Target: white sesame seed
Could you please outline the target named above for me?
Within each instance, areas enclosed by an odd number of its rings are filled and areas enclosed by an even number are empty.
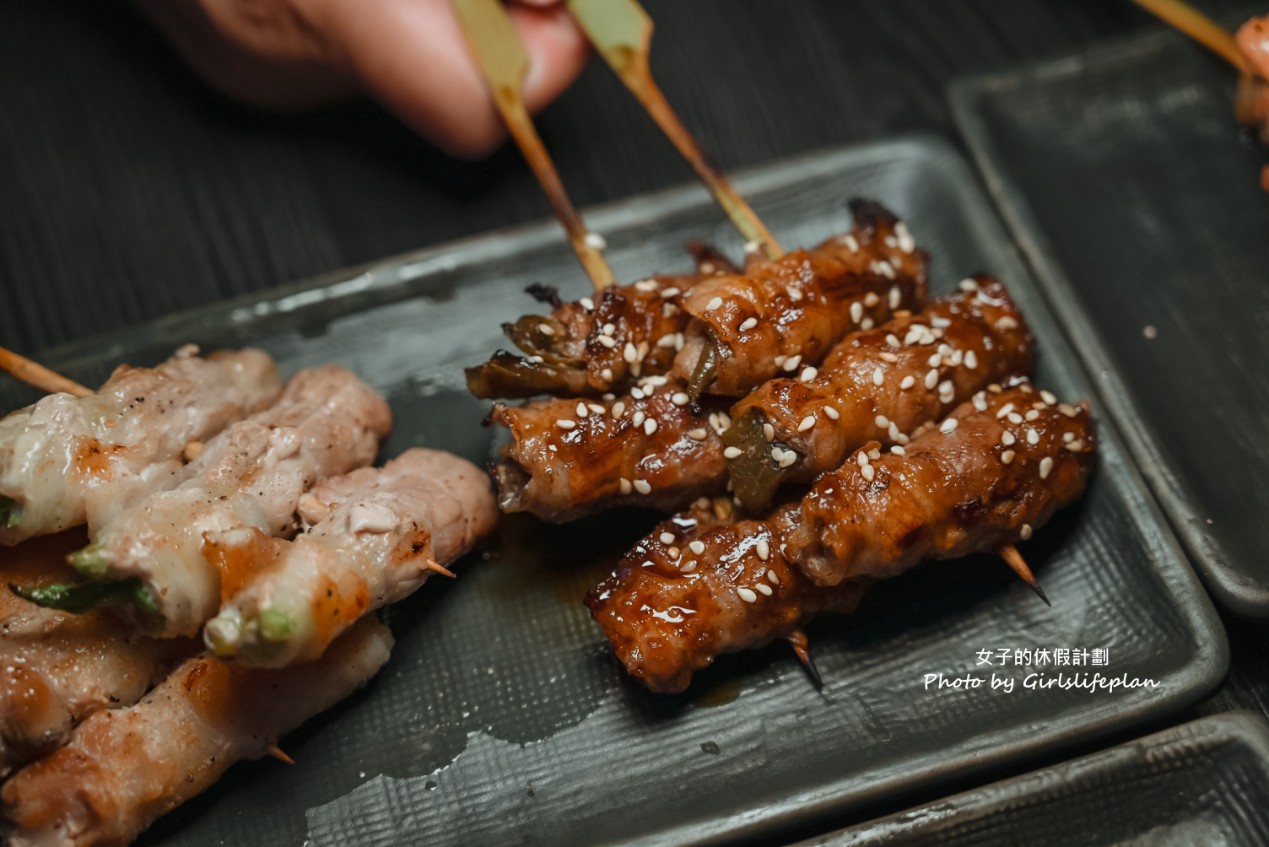
[[[698,428],[687,431],[686,435],[693,440],[698,441],[703,441],[707,438],[708,432],[703,428]]]
[[[791,372],[797,369],[801,362],[801,355],[799,354],[786,359],[782,367],[784,371]]]
[[[959,284],[960,290],[967,293],[971,293],[977,290],[979,286],[975,280],[969,278],[965,278]]]
[[[780,468],[787,468],[794,464],[797,460],[797,455],[795,451],[787,450],[778,462]]]
[[[1005,446],[1012,446],[1016,441],[1015,435],[1010,430],[1005,430],[1001,436],[1001,444]]]
[[[878,355],[881,360],[891,364],[896,364],[899,360],[897,355],[888,351],[881,351]]]
[[[919,342],[923,336],[925,328],[917,326],[912,326],[904,336],[903,343],[906,346],[910,346]]]
[[[805,432],[811,429],[815,424],[815,417],[812,415],[808,415],[802,419],[797,428],[797,432]]]
[[[684,573],[690,573],[694,571],[698,564],[696,560],[689,560],[681,565],[679,569]]]
[[[851,252],[855,253],[859,252],[860,248],[858,241],[852,234],[847,234],[843,236],[842,240]]]
[[[633,481],[633,486],[636,491],[642,495],[646,495],[651,493],[652,488],[649,482],[643,479],[637,479]]]
[[[555,423],[560,428],[566,430],[573,430],[577,425],[576,421],[569,419],[557,419]]]
[[[902,456],[906,456],[906,451],[901,445],[896,444],[890,447],[891,452],[897,455]]]
[[[1025,412],[1024,419],[1029,422],[1037,420],[1039,417],[1039,413],[1036,409],[1032,409]]]
[[[769,443],[774,441],[775,435],[774,426],[768,422],[763,424],[763,433],[765,440]]]
[[[1000,330],[1005,331],[1017,328],[1018,324],[1014,318],[1010,316],[1004,316],[995,321],[995,327]]]
[[[998,420],[1004,418],[1011,413],[1014,407],[1013,403],[1011,402],[998,409],[995,416]]]
[[[632,484],[630,480],[623,477],[619,481],[619,488],[622,494],[629,494],[632,490]]]
[[[609,349],[615,348],[617,344],[616,340],[610,336],[601,334],[602,335],[597,336],[597,341],[603,346]]]
[[[900,384],[900,388],[903,390],[907,390],[913,387],[916,381],[912,374],[904,377]]]
[[[742,449],[732,446],[728,446],[723,450],[724,457],[728,459],[734,459],[740,457],[743,453]]]
[[[890,423],[888,417],[883,414],[877,414],[874,420],[875,425],[881,429],[887,429]]]
[[[583,402],[579,402],[576,408],[576,413],[579,418],[584,418],[588,416],[589,412],[587,405]]]
[[[760,252],[763,246],[761,241],[755,239],[753,240],[746,241],[743,248],[746,254],[752,254]]]
[[[749,317],[740,324],[738,328],[739,332],[746,332],[757,326],[758,322],[757,318],[753,317]]]
[[[869,458],[867,453],[861,451],[856,454],[856,460],[858,465],[863,466],[869,464]]]
[[[656,291],[658,287],[657,281],[653,279],[645,279],[635,282],[634,287],[638,290],[645,293],[650,293]]]
[[[888,298],[888,304],[891,310],[895,310],[898,309],[901,303],[902,293],[898,286],[892,286],[889,291]]]
[[[1011,423],[1015,425],[1019,425],[1023,423],[1023,419],[1022,416],[1015,412],[1009,414],[1006,419]]]
[[[945,404],[951,403],[955,397],[955,388],[953,383],[949,380],[945,380],[939,384],[938,389],[940,401]]]
[[[1012,462],[1015,457],[1015,451],[1011,450],[1004,450],[1001,455],[1001,460],[1003,464],[1008,465]]]
[[[874,292],[870,291],[864,296],[863,301],[864,307],[871,308],[877,305],[881,298]]]
[[[1058,405],[1058,409],[1061,414],[1070,418],[1075,418],[1078,414],[1078,410],[1070,404],[1063,403]]]
[[[887,435],[890,440],[896,442],[900,441],[903,435],[897,424],[893,421],[891,421],[888,428]]]
[[[874,369],[872,380],[874,386],[881,387],[884,383],[884,371],[879,367]]]
[[[939,373],[937,369],[932,369],[927,372],[924,380],[924,384],[927,389],[934,389],[938,383],[939,379]]]
[[[537,325],[537,330],[544,335],[549,336],[553,336],[556,334],[556,330],[550,325],[546,323],[541,323]]]
[[[699,540],[694,540],[688,545],[690,550],[695,554],[699,555],[703,553],[705,549],[705,544]]]
[[[830,420],[837,420],[840,418],[840,414],[836,408],[832,406],[823,406],[823,412]]]
[[[1046,456],[1041,461],[1039,467],[1039,475],[1042,480],[1046,479],[1051,471],[1054,463],[1052,458]]]
[[[972,403],[975,409],[981,412],[986,410],[988,405],[984,394],[980,390],[972,399]]]
[[[579,303],[586,312],[593,312],[595,308],[592,298],[588,297],[581,297]]]
[[[803,291],[799,288],[790,285],[786,290],[789,297],[795,302],[799,302],[803,299],[804,295]]]
[[[1023,524],[1020,528],[1019,536],[1021,540],[1029,540],[1032,536],[1033,530],[1031,524]]]
[[[870,482],[874,480],[875,476],[875,468],[870,464],[861,466],[861,473],[865,480]]]
[[[628,363],[633,364],[638,358],[638,353],[636,348],[633,343],[628,342],[623,349],[623,359]]]
[[[738,587],[736,590],[737,593],[744,602],[752,604],[757,601],[757,594],[752,590],[746,587]]]
[[[642,425],[647,415],[641,410],[636,410],[632,418],[633,425],[637,427]]]
[[[849,311],[851,319],[854,323],[859,323],[863,317],[863,306],[859,301],[854,301],[850,304]]]
[[[964,352],[963,360],[964,366],[971,370],[976,369],[978,362],[976,352],[973,350],[969,350]]]
[[[805,367],[799,376],[799,380],[804,383],[812,381],[816,376],[818,372],[816,368],[812,366]]]
[[[1033,446],[1039,443],[1040,435],[1038,431],[1034,428],[1028,428],[1026,434],[1027,443]]]
[[[669,287],[661,290],[661,296],[664,298],[672,298],[677,296],[681,293],[681,289],[677,287]]]
[[[773,570],[768,569],[766,573],[766,579],[774,585],[780,585],[780,579],[777,573]]]
[[[915,243],[905,223],[901,221],[895,225],[895,233],[898,239],[899,248],[905,253],[912,253],[915,249]]]
[[[688,405],[690,398],[685,392],[676,392],[671,397],[671,402],[675,405],[681,407]]]
[[[932,367],[938,367],[942,359],[942,355],[936,352],[927,358],[927,366]]]
[[[767,561],[770,553],[769,543],[765,538],[758,540],[755,546],[756,551],[759,558],[764,561]]]
[[[769,597],[773,595],[773,590],[770,585],[763,583],[759,583],[754,586],[757,591],[765,596]]]
[[[1082,440],[1074,440],[1064,444],[1065,448],[1070,451],[1075,452],[1081,451],[1083,448],[1083,444]]]
[[[940,426],[940,431],[945,434],[949,434],[955,431],[958,425],[957,419],[953,417],[949,417],[944,420]]]
[[[644,423],[644,430],[646,435],[649,436],[653,435],[657,430],[658,426],[657,421],[653,418],[647,418]]]
[[[601,372],[601,377],[610,384],[614,379],[614,374],[611,368],[604,368]]]
[[[618,401],[611,407],[611,414],[614,419],[619,419],[624,413],[626,407],[624,401]]]
[[[885,337],[887,345],[898,350],[902,345],[896,334],[891,333]]]
[[[1075,439],[1074,433],[1070,432],[1064,432],[1062,436],[1062,442],[1069,442]]]
[[[1056,404],[1057,400],[1056,396],[1047,390],[1041,390],[1040,395],[1042,399],[1047,405],[1051,406]]]
[[[716,296],[707,303],[705,310],[708,311],[712,311],[717,309],[722,306],[723,302],[722,298],[720,296]]]
[[[672,559],[676,560],[680,558],[681,554],[681,550],[676,546],[670,546],[667,550],[667,556]]]
[[[665,531],[660,534],[659,539],[662,544],[669,545],[675,541],[676,536],[672,532]]]
[[[610,336],[614,335],[616,328],[615,324],[608,322],[601,327],[601,335],[605,335]]]
[[[587,232],[584,238],[584,242],[587,247],[598,250],[606,249],[607,243],[604,237],[600,234],[592,232]]]
[[[680,350],[684,347],[685,343],[685,338],[683,332],[676,332],[674,337],[675,341],[674,345],[676,350]]]

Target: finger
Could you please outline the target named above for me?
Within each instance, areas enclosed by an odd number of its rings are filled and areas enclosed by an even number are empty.
[[[501,141],[505,131],[490,99],[486,85],[469,52],[465,38],[447,0],[382,0],[364,4],[335,3],[332,8],[332,36],[342,44],[347,64],[366,89],[414,129],[452,155],[474,158],[489,154]],[[584,36],[563,8],[533,9],[514,5],[509,11],[531,62],[525,85],[525,101],[531,109],[539,108],[558,96],[580,72],[587,55]]]

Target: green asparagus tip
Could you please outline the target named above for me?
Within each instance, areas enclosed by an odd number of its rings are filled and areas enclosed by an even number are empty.
[[[56,584],[38,587],[27,587],[10,584],[11,590],[19,596],[44,607],[80,614],[94,609],[137,602],[139,594],[148,594],[137,578],[103,582],[89,582],[72,585],[68,584]]]
[[[257,624],[259,636],[263,641],[273,643],[284,642],[294,634],[296,627],[295,622],[289,613],[278,609],[269,608],[260,612],[257,617]]]
[[[22,512],[21,507],[12,499],[8,497],[0,495],[0,527],[11,529],[17,527],[21,520]]]
[[[79,550],[72,552],[67,556],[67,560],[74,569],[85,576],[97,578],[104,576],[109,566],[109,561],[103,546],[99,544],[91,544]]]

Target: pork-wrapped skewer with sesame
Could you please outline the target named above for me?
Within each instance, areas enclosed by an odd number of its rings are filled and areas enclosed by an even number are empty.
[[[872,439],[885,444],[907,444],[913,433],[988,385],[1031,371],[1034,343],[1024,321],[1001,282],[982,276],[964,280],[957,292],[934,300],[921,314],[904,313],[874,330],[853,333],[838,343],[819,368],[807,367],[797,377],[769,380],[734,405],[731,411],[733,425],[722,438],[732,448],[729,469],[735,492],[750,510],[761,510],[783,481],[809,482],[822,473],[838,468],[850,452]]]
[[[672,372],[692,386],[692,394],[705,392],[736,396],[779,372],[814,363],[848,331],[886,321],[894,310],[920,308],[926,295],[926,260],[901,222],[877,203],[854,201],[855,227],[850,233],[772,261],[751,256],[742,273],[724,272],[714,257],[701,261],[715,272],[687,277],[658,277],[606,289],[595,299],[557,305],[552,318],[526,317],[505,329],[528,359],[504,353],[468,372],[469,389],[478,397],[524,397],[545,393],[574,396],[625,391],[641,377]]]
[[[796,631],[817,613],[851,610],[869,579],[892,577],[926,559],[952,559],[978,552],[993,552],[1022,539],[1083,493],[1092,466],[1094,435],[1087,407],[1060,404],[1047,392],[1037,392],[1026,381],[986,390],[955,410],[941,425],[884,455],[876,442],[859,449],[838,471],[822,475],[802,502],[779,507],[766,521],[712,522],[693,514],[661,525],[624,559],[617,572],[591,593],[586,601],[627,670],[655,691],[681,691],[694,672],[708,665],[720,654],[757,646]]]
[[[700,496],[722,490],[726,483],[725,447],[719,436],[730,423],[724,400],[705,398],[697,409],[691,401],[684,385],[663,376],[650,376],[623,396],[592,399],[547,399],[516,406],[495,404],[488,421],[507,427],[512,437],[492,471],[498,487],[498,503],[504,512],[528,512],[550,522],[564,522],[601,509],[629,504],[671,510]]]
[[[202,357],[192,345],[179,349],[170,359],[154,368],[119,367],[97,392],[81,397],[57,392],[0,420],[0,544],[11,545],[35,536],[57,532],[86,522],[94,530],[151,493],[174,487],[184,479],[183,463],[188,451],[242,417],[264,407],[276,398],[281,385],[272,358],[257,350],[221,351]]]
[[[1049,391],[1037,391],[1029,381],[1018,377],[1001,386],[994,384],[954,410],[940,424],[905,446],[894,446],[884,455],[876,442],[857,450],[838,470],[820,476],[802,500],[786,534],[788,554],[816,584],[829,586],[862,576],[889,578],[927,559],[951,559],[977,552],[991,552],[1029,537],[1059,509],[1082,496],[1092,470],[1095,436],[1088,405],[1060,403]]]
[[[17,597],[9,589],[0,589],[0,778],[13,769],[62,745],[68,740],[75,725],[98,709],[127,707],[139,700],[173,663],[197,652],[193,640],[132,638],[113,615],[103,609],[79,615],[41,608]],[[84,532],[77,530],[27,542],[7,552],[4,573],[8,583],[30,587],[73,574],[64,562],[65,554],[83,543]]]
[[[655,692],[672,693],[686,689],[694,673],[711,665],[720,654],[757,648],[792,634],[818,613],[852,613],[867,588],[868,580],[849,581],[827,588],[813,585],[783,553],[778,521],[713,519],[696,509],[662,522],[625,556],[612,575],[589,593],[585,601],[627,671]]]
[[[365,468],[315,487],[301,502],[301,515],[311,528],[283,547],[276,560],[233,596],[204,628],[206,643],[215,655],[258,667],[280,667],[317,658],[331,642],[368,611],[401,600],[418,589],[432,573],[463,555],[495,526],[498,512],[487,476],[470,462],[445,452],[415,447],[379,469]]]
[[[222,593],[244,582],[244,574],[220,570],[228,560],[205,555],[205,539],[212,534],[254,528],[269,536],[279,536],[296,529],[295,513],[302,494],[317,481],[371,463],[391,424],[391,412],[381,396],[351,372],[334,364],[302,371],[290,379],[276,404],[234,425],[209,441],[190,467],[189,479],[176,489],[155,494],[103,527],[89,546],[71,556],[71,564],[92,581],[75,586],[54,586],[24,593],[43,605],[62,607],[113,604],[145,631],[158,637],[194,636],[222,604]]]
[[[853,200],[850,205],[855,222],[852,231],[809,250],[796,250],[778,259],[748,261],[743,275],[719,276],[702,282],[680,296],[680,306],[692,319],[687,328],[684,349],[677,355],[672,373],[689,382],[693,394],[708,393],[739,397],[768,379],[817,364],[845,334],[886,322],[896,311],[922,309],[926,295],[928,258],[918,249],[905,225],[891,212],[873,201]]]
[[[13,847],[120,845],[128,843],[158,818],[208,788],[236,761],[266,756],[281,736],[360,689],[387,661],[393,641],[390,632],[371,615],[341,637],[315,662],[278,670],[255,669],[222,663],[205,655],[186,660],[140,702],[128,708],[95,712],[76,729],[71,743],[16,773],[0,792],[9,841]]]

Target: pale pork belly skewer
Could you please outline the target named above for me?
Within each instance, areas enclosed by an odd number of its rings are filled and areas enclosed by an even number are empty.
[[[113,603],[143,630],[160,637],[193,636],[218,609],[226,586],[241,584],[245,576],[220,570],[227,560],[204,555],[205,535],[250,527],[270,536],[280,536],[296,528],[295,512],[302,494],[318,480],[347,472],[371,462],[391,424],[391,412],[381,396],[351,372],[334,364],[302,371],[290,379],[276,404],[234,425],[210,441],[190,465],[189,480],[174,490],[157,493],[102,528],[91,545],[71,556],[73,566],[92,581],[74,587],[55,586],[23,593],[38,603],[58,607]]]
[[[98,709],[123,707],[137,702],[171,665],[197,651],[193,640],[133,638],[112,613],[101,609],[80,615],[38,607],[5,590],[0,590],[0,778],[13,769],[66,743],[76,723]],[[28,541],[8,552],[3,574],[9,583],[29,587],[73,574],[64,562],[65,554],[84,542],[82,529]]]
[[[941,425],[884,455],[875,441],[857,451],[838,471],[823,475],[802,502],[779,507],[766,521],[706,521],[696,512],[663,523],[628,554],[614,574],[588,595],[587,604],[629,672],[656,692],[683,691],[694,672],[710,665],[719,654],[755,647],[792,634],[819,612],[851,612],[870,580],[892,577],[926,559],[952,559],[978,552],[995,552],[1027,538],[1057,510],[1083,495],[1091,469],[1095,439],[1087,407],[1063,404],[1023,380],[1004,387],[995,385],[956,409]]]
[[[330,642],[366,612],[400,600],[417,590],[433,572],[449,573],[442,567],[458,559],[495,526],[498,512],[486,475],[470,462],[443,451],[414,448],[379,469],[366,468],[317,486],[301,500],[301,515],[311,527],[284,548],[274,563],[257,574],[205,627],[205,640],[215,655],[259,667],[280,667],[317,658]]]
[[[126,709],[98,711],[78,726],[70,744],[19,771],[4,786],[0,794],[11,847],[122,845],[131,841],[158,818],[208,788],[235,762],[269,755],[279,737],[342,700],[364,685],[388,660],[393,638],[385,626],[369,615],[337,640],[318,661],[278,670],[250,669],[202,656],[185,661],[140,702]]]
[[[784,481],[810,482],[820,474],[838,468],[850,452],[874,438],[884,445],[905,444],[918,428],[938,419],[982,388],[1014,375],[1028,375],[1032,367],[1034,342],[1022,316],[999,281],[981,275],[961,281],[959,291],[934,300],[924,312],[901,315],[873,330],[853,333],[836,345],[819,369],[809,369],[797,377],[769,380],[731,407],[732,425],[722,440],[735,449],[728,463],[735,492],[751,511],[761,510]]]
[[[277,396],[280,384],[272,358],[257,350],[223,351],[200,357],[195,346],[186,346],[157,368],[119,367],[98,391],[80,398],[66,393],[53,394],[0,420],[0,544],[13,545],[29,537],[56,532],[86,522],[93,531],[152,493],[174,487],[185,478],[184,456],[187,448],[215,435],[231,423],[271,403]]]

